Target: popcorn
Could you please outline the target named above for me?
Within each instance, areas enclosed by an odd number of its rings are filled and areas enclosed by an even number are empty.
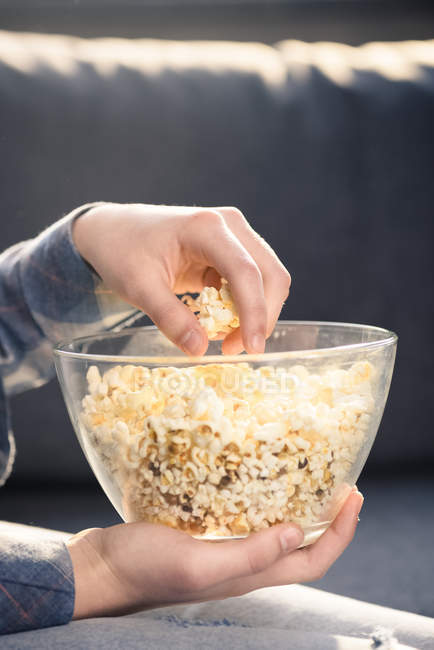
[[[228,285],[226,280],[222,279],[220,291],[213,287],[205,287],[196,299],[188,295],[184,296],[183,300],[197,316],[200,324],[206,331],[209,339],[214,338],[220,333],[227,334],[239,327],[239,317]]]
[[[358,361],[347,370],[330,369],[321,374],[312,374],[306,367],[276,368],[268,366],[253,368],[246,363],[205,364],[183,368],[146,368],[139,366],[115,366],[101,376],[97,366],[90,367],[87,374],[89,392],[82,401],[82,422],[110,477],[122,495],[124,508],[129,520],[142,520],[169,525],[198,536],[242,536],[280,522],[295,522],[306,530],[328,519],[350,470],[363,446],[374,407],[373,393],[374,369],[368,361]]]

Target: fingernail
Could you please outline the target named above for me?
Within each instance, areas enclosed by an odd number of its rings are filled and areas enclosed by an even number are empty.
[[[357,494],[359,494],[361,498],[360,501],[359,506],[357,512],[357,520],[359,523],[360,519],[359,516],[358,516],[360,512],[364,502],[364,498],[362,494],[361,493],[357,491]]]
[[[265,348],[265,338],[263,335],[256,333],[258,334],[253,334],[249,340],[249,346],[250,350],[248,350],[252,353],[263,353]]]
[[[298,528],[292,527],[293,528],[288,528],[282,531],[280,535],[280,541],[283,553],[286,553],[295,549],[302,544],[304,539],[304,535],[302,531]]]
[[[193,329],[186,333],[180,342],[180,346],[184,352],[192,356],[196,356],[200,354],[203,346],[202,336],[197,330]]]

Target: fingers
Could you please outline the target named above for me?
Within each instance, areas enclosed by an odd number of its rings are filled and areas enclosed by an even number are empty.
[[[241,353],[245,348],[244,346],[240,328],[239,328],[226,335],[222,343],[222,353],[226,355],[236,355]]]
[[[352,492],[347,499],[336,518],[326,532],[313,544],[297,551],[287,558],[281,569],[280,580],[277,584],[286,584],[284,574],[292,577],[294,582],[310,582],[321,578],[344,551],[352,540],[357,526],[359,513],[363,503],[363,496],[357,492]]]
[[[350,543],[354,535],[358,519],[358,514],[363,502],[363,497],[357,492],[352,492],[348,498],[334,522],[319,540],[312,545],[292,552],[277,559],[275,563],[259,573],[229,581],[224,586],[224,592],[226,596],[234,596],[241,595],[260,588],[307,582],[311,582],[322,577]],[[210,597],[217,597],[222,589],[218,586],[211,592]]]
[[[217,289],[221,289],[221,277],[213,267],[207,267],[204,272],[202,277],[203,287],[214,287]]]
[[[252,256],[261,272],[267,306],[267,336],[270,335],[280,314],[284,301],[288,298],[291,281],[290,275],[273,250],[251,227],[240,211],[232,207],[220,207],[216,209],[223,215],[228,226],[246,249]],[[236,338],[235,333],[232,338],[234,346]]]
[[[245,579],[262,573],[297,547],[303,539],[303,535],[296,525],[279,525],[260,532],[240,541],[213,543],[196,540],[185,533],[160,525],[138,522],[114,526],[100,531],[98,547],[105,584],[109,586],[103,593],[105,613],[127,613],[145,607],[181,602],[197,602],[204,599],[231,596],[230,584],[238,579]]]
[[[122,206],[112,204],[100,206],[79,218],[74,227],[74,240],[79,251],[95,269],[107,285],[125,299],[144,310],[170,339],[192,356],[205,353],[207,342],[205,334],[184,306],[171,294],[180,287],[182,292],[201,288],[203,283],[218,287],[222,276],[229,282],[240,317],[241,328],[226,338],[223,344],[223,353],[237,353],[244,349],[252,353],[264,352],[265,337],[271,333],[289,289],[289,275],[271,249],[251,228],[239,210],[232,208],[208,209],[137,205]],[[107,256],[107,250],[113,251],[113,255]],[[146,268],[146,279],[142,274]]]
[[[208,346],[208,341],[206,333],[200,325],[197,319],[190,309],[177,298],[165,283],[161,276],[156,275],[151,277],[145,288],[141,288],[135,296],[134,302],[141,308],[142,304],[145,311],[160,330],[174,343],[190,356],[199,356],[204,354]]]
[[[212,589],[214,585],[219,585],[228,580],[233,580],[239,578],[249,578],[263,572],[273,565],[281,558],[295,550],[303,542],[303,533],[296,525],[278,525],[252,535],[243,540],[238,540],[221,544],[216,544],[197,542],[191,548],[194,566],[194,574],[197,578],[192,586],[198,591]]]
[[[310,547],[305,548],[306,553],[309,557],[309,566],[314,575],[314,579],[319,579],[316,576],[322,577],[328,569],[338,558],[344,551],[351,542],[355,533],[358,521],[358,516],[363,504],[363,495],[357,491],[352,491],[334,521],[324,535],[314,544]]]
[[[260,353],[264,351],[267,328],[267,310],[262,275],[254,259],[228,227],[220,214],[213,210],[204,210],[195,214],[188,231],[184,236],[187,246],[191,247],[192,252],[208,266],[212,266],[221,276],[226,278],[230,286],[239,313],[242,339],[245,349],[251,353]]]
[[[363,498],[356,492],[350,495],[332,526],[313,546],[297,550],[303,539],[303,532],[295,525],[277,525],[252,535],[244,540],[215,544],[193,539],[186,534],[163,526],[144,523],[123,524],[87,534],[97,538],[96,554],[100,559],[95,588],[102,592],[97,614],[126,613],[146,607],[179,602],[196,602],[239,595],[263,587],[310,581],[320,578],[351,541],[357,522],[357,517]],[[92,608],[98,600],[92,592]]]

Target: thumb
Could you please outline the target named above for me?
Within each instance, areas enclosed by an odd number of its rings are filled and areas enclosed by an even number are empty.
[[[196,317],[186,305],[182,303],[163,281],[154,277],[149,284],[151,290],[137,300],[139,306],[152,320],[159,329],[175,344],[187,354],[191,356],[199,356],[204,354],[208,346],[208,339],[206,333],[200,325]]]
[[[274,525],[270,528],[251,535],[243,540],[237,540],[220,544],[201,543],[202,547],[201,552],[197,554],[197,561],[201,564],[201,569],[206,576],[208,584],[216,584],[229,579],[247,577],[262,572],[272,565],[282,557],[296,550],[303,543],[304,535],[300,528],[294,524],[286,525]]]

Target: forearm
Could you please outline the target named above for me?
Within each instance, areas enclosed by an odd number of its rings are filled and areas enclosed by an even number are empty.
[[[102,329],[111,329],[136,311],[107,288],[81,257],[72,238],[72,226],[79,215],[87,210],[89,206],[83,206],[59,221],[32,240],[17,245],[5,251],[0,257],[0,373],[3,377],[8,394],[36,386],[46,381],[53,375],[52,346],[59,340],[92,333]]]

